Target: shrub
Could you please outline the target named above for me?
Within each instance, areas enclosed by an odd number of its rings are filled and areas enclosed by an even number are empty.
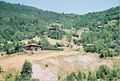
[[[68,73],[66,80],[69,81],[74,81],[76,76],[74,72],[69,74]]]
[[[15,52],[15,47],[12,47],[6,50],[7,52],[7,54],[14,54]]]
[[[39,44],[41,45],[41,49],[44,50],[58,50],[63,51],[63,48],[57,48],[58,46],[62,46],[62,44],[53,45],[52,46],[46,38],[42,38]]]
[[[7,79],[4,81],[13,81],[14,77],[13,77],[12,73],[9,73],[7,74],[5,79]]]
[[[112,81],[118,81],[116,80],[120,79],[120,69],[118,68],[114,68],[110,70],[110,74],[107,76],[107,80]]]
[[[56,30],[50,30],[48,36],[49,37],[53,39],[62,39],[64,34],[64,32],[63,31],[59,29],[54,29]]]
[[[38,79],[32,79],[29,81],[41,81]]]
[[[82,73],[79,71],[76,77],[77,81],[82,81],[83,77]]]
[[[63,47],[64,45],[65,44],[56,42],[55,47]]]
[[[66,33],[66,34],[68,42],[71,42],[72,41],[72,37],[73,33],[71,32],[70,32]]]
[[[97,69],[96,75],[98,79],[106,79],[107,77],[110,73],[110,68],[109,67],[105,65],[101,65],[98,70]]]
[[[5,50],[7,54],[13,54],[19,52],[23,52],[24,51],[23,46],[24,48],[24,44],[20,42],[15,42],[11,43],[6,43],[4,46],[4,52]]]
[[[84,48],[85,51],[88,52],[95,52],[96,50],[95,46],[93,45],[85,45]]]
[[[73,39],[74,44],[77,44],[75,45],[80,46],[81,42],[81,40],[79,40]]]
[[[74,33],[73,36],[78,38],[80,36],[78,34]]]
[[[93,73],[89,72],[88,75],[88,76],[87,80],[90,81],[97,81],[97,79],[95,75]]]
[[[4,43],[2,46],[0,43],[0,52],[4,51],[3,50]]]
[[[0,73],[4,71],[3,70],[1,66],[0,67]]]
[[[68,74],[66,79],[68,80],[66,81],[81,81],[86,78],[85,74],[79,71],[78,73],[73,72],[69,74]]]
[[[22,77],[21,76],[17,74],[15,77],[15,81],[21,81]]]
[[[24,48],[24,43],[20,42],[16,42],[14,43],[15,47],[15,52],[23,52],[24,50],[23,46]]]
[[[108,48],[106,49],[102,49],[100,52],[100,57],[103,58],[108,57],[112,57],[117,55],[117,52],[114,51],[114,49]]]
[[[48,50],[50,46],[50,45],[49,41],[45,38],[41,38],[41,40],[39,44],[41,45],[41,49],[44,50]]]

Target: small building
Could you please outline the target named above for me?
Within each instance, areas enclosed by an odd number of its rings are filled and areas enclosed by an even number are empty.
[[[41,48],[41,46],[36,44],[30,44],[23,47],[25,48],[23,49],[28,50],[35,50],[36,51]]]

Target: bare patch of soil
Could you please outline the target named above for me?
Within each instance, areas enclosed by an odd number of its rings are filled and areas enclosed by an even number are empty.
[[[35,60],[32,62],[36,65],[33,65],[33,77],[38,78],[43,81],[45,80],[43,79],[48,80],[52,80],[57,81],[58,76],[59,72],[63,72],[61,73],[66,74],[70,72],[81,70],[85,72],[89,71],[89,70],[93,71],[99,67],[100,65],[105,64],[111,67],[112,65],[113,67],[113,63],[111,59],[100,59],[98,55],[96,54],[79,54],[78,52],[78,54],[66,56],[63,56],[51,57],[39,60]],[[41,77],[46,77],[46,79],[44,78]],[[46,66],[47,64],[47,68]]]

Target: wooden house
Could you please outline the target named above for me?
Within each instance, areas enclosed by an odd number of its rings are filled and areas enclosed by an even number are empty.
[[[30,44],[23,47],[25,48],[23,49],[28,50],[35,50],[36,51],[41,48],[41,46],[36,44]]]

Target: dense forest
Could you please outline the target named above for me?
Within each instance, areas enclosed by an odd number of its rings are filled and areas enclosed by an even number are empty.
[[[101,57],[105,57],[110,56],[110,57],[114,56],[118,56],[120,53],[119,48],[120,50],[119,25],[119,8],[118,6],[104,11],[98,12],[89,13],[84,15],[70,14],[59,13],[48,11],[43,11],[43,10],[32,7],[27,6],[18,4],[12,4],[0,1],[0,51],[7,51],[9,55],[9,53],[13,53],[17,52],[22,51],[24,50],[20,48],[25,45],[18,42],[24,39],[30,39],[36,36],[40,36],[43,35],[44,32],[48,31],[49,37],[56,39],[61,39],[65,33],[65,32],[59,29],[56,29],[56,31],[49,31],[49,26],[55,23],[63,25],[60,27],[63,29],[71,29],[73,28],[77,30],[85,27],[89,28],[89,31],[83,33],[81,41],[84,47],[84,50],[87,52],[96,52],[101,54]],[[15,42],[11,44],[6,43],[9,41]],[[8,49],[11,48],[13,49]]]

